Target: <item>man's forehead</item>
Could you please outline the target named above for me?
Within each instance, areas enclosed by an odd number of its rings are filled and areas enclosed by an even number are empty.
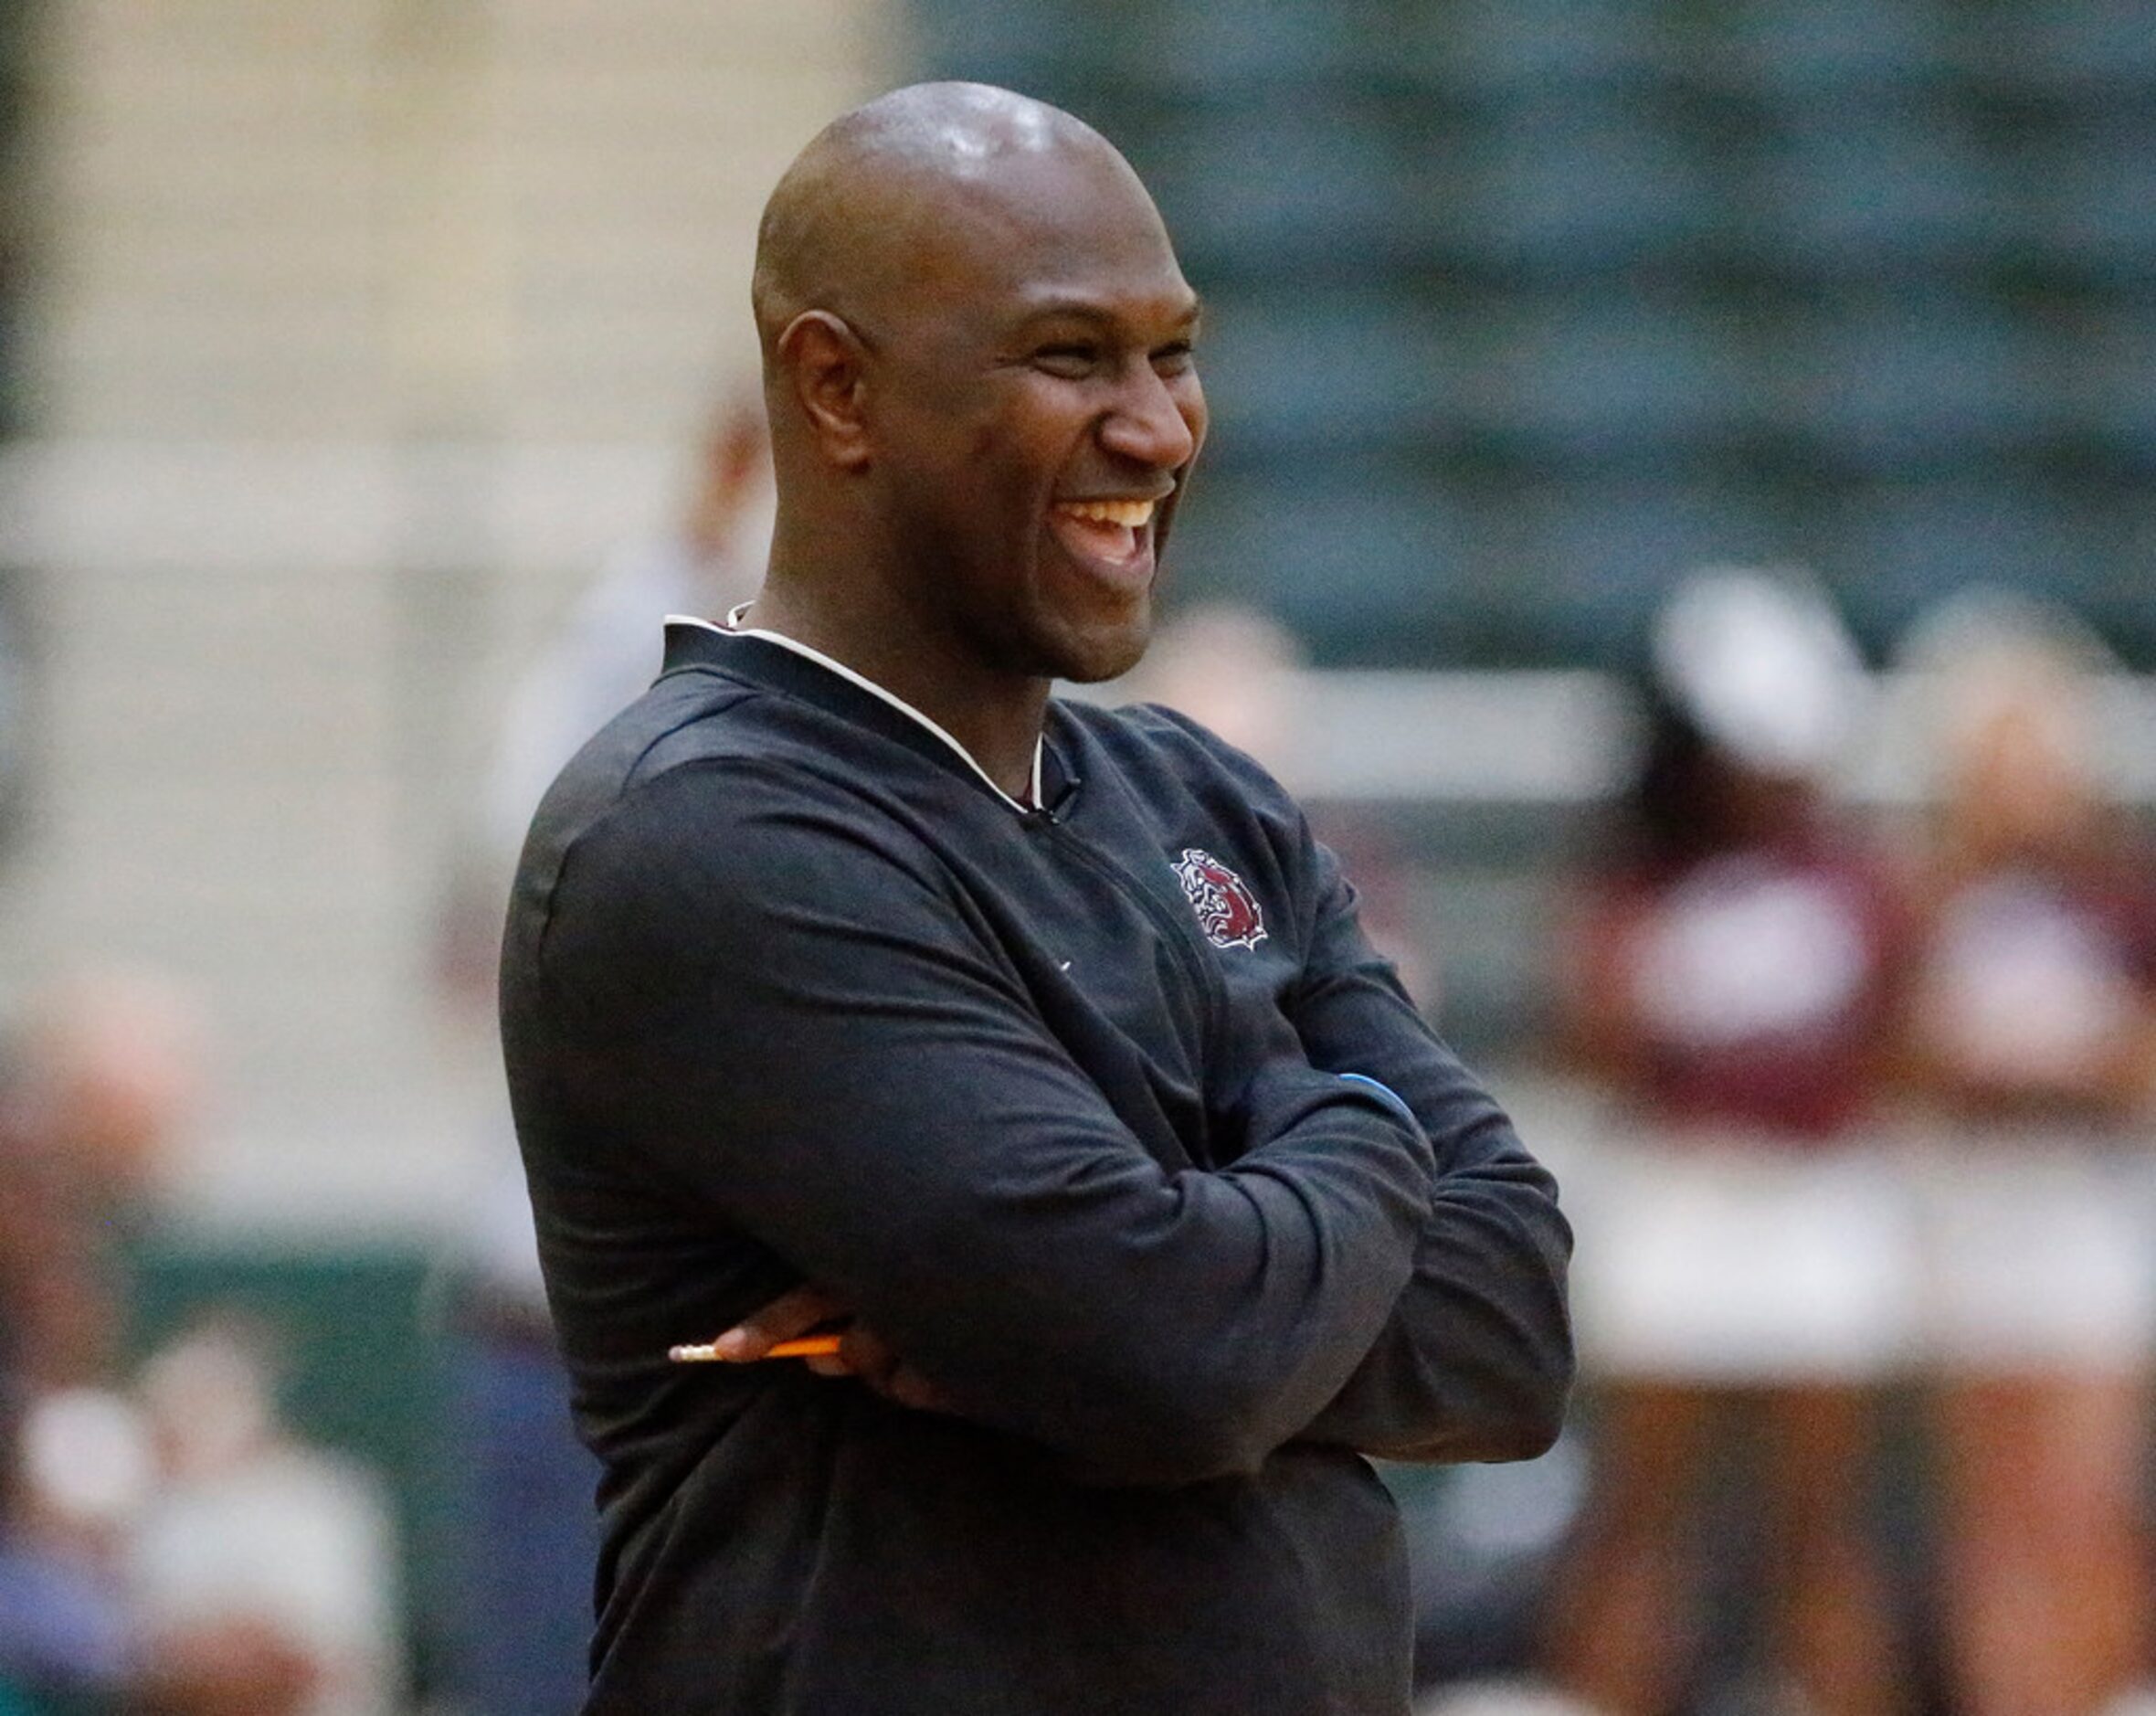
[[[1112,154],[1106,160],[1043,156],[982,164],[978,171],[940,175],[914,185],[910,217],[885,229],[899,245],[890,273],[893,286],[926,296],[954,294],[978,298],[980,309],[1003,319],[1054,311],[1119,307],[1142,299],[1166,314],[1179,314],[1191,298],[1157,213],[1134,175]]]

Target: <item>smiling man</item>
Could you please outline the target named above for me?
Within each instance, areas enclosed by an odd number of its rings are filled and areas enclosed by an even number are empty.
[[[767,583],[744,613],[671,625],[661,679],[570,764],[535,818],[512,904],[502,976],[504,1044],[550,1294],[584,1435],[606,1465],[591,1714],[1390,1716],[1408,1706],[1410,1611],[1398,1518],[1366,1455],[1431,1460],[1523,1457],[1555,1436],[1571,1365],[1562,1282],[1569,1239],[1550,1184],[1491,1099],[1430,1033],[1356,926],[1353,893],[1283,791],[1252,761],[1166,710],[1101,711],[1051,699],[1052,680],[1113,677],[1144,650],[1162,550],[1207,423],[1192,353],[1199,312],[1150,198],[1115,150],[1072,116],[999,90],[945,83],[898,90],[834,122],[773,193],[754,285],[780,498]],[[826,1320],[844,1328],[840,1352],[808,1361],[766,1356],[773,1343]],[[728,1364],[672,1364],[669,1350],[713,1337]]]

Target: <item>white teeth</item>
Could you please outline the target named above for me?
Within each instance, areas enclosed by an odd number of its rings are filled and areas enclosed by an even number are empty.
[[[1115,524],[1135,529],[1142,527],[1150,520],[1157,503],[1150,500],[1094,500],[1061,503],[1060,510],[1073,517],[1097,523]]]

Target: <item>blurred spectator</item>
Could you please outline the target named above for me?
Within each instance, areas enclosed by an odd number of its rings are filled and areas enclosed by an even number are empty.
[[[491,1022],[499,937],[510,877],[537,802],[562,767],[594,732],[646,688],[660,668],[663,620],[670,612],[713,618],[756,594],[767,556],[776,503],[761,401],[741,398],[721,410],[700,450],[689,500],[677,524],[658,535],[629,543],[612,556],[538,658],[515,675],[498,712],[489,711],[490,738],[469,820],[460,829],[441,909],[437,946],[438,971],[447,995]]]
[[[125,1242],[143,1219],[162,1151],[191,1124],[201,1096],[202,1030],[190,997],[152,973],[108,970],[74,974],[31,997],[0,1067],[0,1681],[37,1701],[116,1699],[133,1680],[132,1618],[114,1563],[116,1536],[146,1490],[149,1460],[136,1412],[120,1391],[119,1360],[126,1327]]]
[[[1700,1664],[1704,1583],[1734,1545],[1758,1553],[1770,1664],[1748,1710],[1792,1693],[1823,1716],[1872,1716],[1901,1702],[1897,1645],[1866,1519],[1875,1435],[1874,1385],[1905,1353],[1911,1258],[1893,1185],[1869,1129],[1902,937],[1885,867],[1827,809],[1819,781],[1849,727],[1860,682],[1854,651],[1824,599],[1797,579],[1725,570],[1695,576],[1677,590],[1654,629],[1651,731],[1636,783],[1585,895],[1562,988],[1570,1045],[1629,1116],[1606,1150],[1576,1165],[1567,1186],[1582,1239],[1573,1283],[1595,1456],[1582,1533],[1555,1594],[1549,1661],[1557,1681],[1600,1712],[1651,1716],[1677,1708]],[[1708,1526],[1707,1487],[1746,1448],[1759,1456],[1735,1525]]]
[[[0,1386],[15,1396],[109,1377],[124,1329],[122,1252],[131,1235],[147,1219],[167,1150],[194,1125],[203,1100],[206,1041],[198,1009],[183,989],[151,972],[109,969],[73,974],[32,997],[0,1080],[0,1162],[9,1193],[0,1203]]]
[[[544,1295],[530,1208],[505,1104],[495,1114],[490,1156],[499,1169],[474,1200],[451,1267],[463,1516],[454,1689],[471,1716],[565,1716],[583,1703],[598,1540],[595,1497],[599,1467],[572,1433],[566,1384]],[[723,410],[701,452],[696,484],[678,528],[618,553],[506,699],[444,912],[439,965],[445,1001],[493,1043],[494,965],[509,878],[538,800],[574,752],[656,676],[668,613],[713,617],[756,594],[768,550],[774,500],[760,401],[745,400]]]
[[[1179,610],[1161,623],[1141,664],[1114,688],[1127,700],[1157,703],[1187,715],[1277,774],[1293,775],[1303,668],[1300,648],[1284,625],[1253,607],[1217,600]],[[1337,855],[1356,891],[1360,922],[1374,948],[1394,965],[1403,985],[1427,1013],[1434,1015],[1436,974],[1426,941],[1417,931],[1407,871],[1383,830],[1337,807],[1306,803],[1316,835]]]
[[[234,1391],[176,1387],[177,1356],[151,1368],[139,1406],[119,1366],[129,1313],[125,1252],[153,1214],[157,1184],[203,1106],[206,1036],[198,1008],[180,987],[150,973],[107,970],[73,975],[31,999],[0,1082],[0,1384],[6,1407],[0,1493],[0,1687],[38,1711],[123,1709],[169,1716],[379,1716],[387,1696],[349,1697],[356,1673],[293,1615],[294,1605],[333,1576],[340,1626],[362,1626],[385,1600],[383,1555],[321,1536],[322,1498],[303,1483],[264,1484],[266,1474],[312,1463],[268,1435],[266,1408]],[[257,1530],[236,1534],[229,1516],[247,1488],[252,1483]],[[243,1584],[256,1594],[252,1607],[227,1600]]]
[[[118,1393],[85,1385],[41,1392],[13,1418],[0,1453],[0,1711],[100,1711],[114,1706],[135,1685],[134,1636],[114,1552],[116,1533],[147,1488],[149,1456],[137,1413]]]
[[[1906,1070],[1936,1126],[1918,1173],[1944,1533],[1945,1611],[1956,1708],[1975,1716],[2079,1716],[2107,1709],[2143,1675],[2151,1594],[2144,1523],[2151,1335],[2156,1331],[2156,1258],[2147,1217],[2151,1096],[2156,1086],[2156,866],[2103,792],[2091,673],[2102,652],[2066,619],[2003,598],[1963,598],[1930,620],[1908,652],[1909,682],[1929,715],[1939,789],[1921,872],[1919,952],[1906,1016]]]
[[[389,1506],[379,1481],[360,1467],[299,1442],[278,1424],[268,1347],[259,1329],[215,1315],[197,1321],[149,1360],[140,1384],[156,1456],[156,1481],[125,1538],[124,1570],[143,1666],[138,1699],[151,1710],[176,1716],[385,1716],[396,1707],[401,1653],[395,1620],[395,1549]]]

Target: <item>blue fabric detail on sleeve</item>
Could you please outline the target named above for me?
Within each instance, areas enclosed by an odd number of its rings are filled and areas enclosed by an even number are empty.
[[[1397,1092],[1379,1080],[1358,1073],[1345,1073],[1337,1075],[1343,1079],[1366,1086],[1375,1093],[1411,1125],[1421,1129],[1421,1122],[1409,1103]]]

